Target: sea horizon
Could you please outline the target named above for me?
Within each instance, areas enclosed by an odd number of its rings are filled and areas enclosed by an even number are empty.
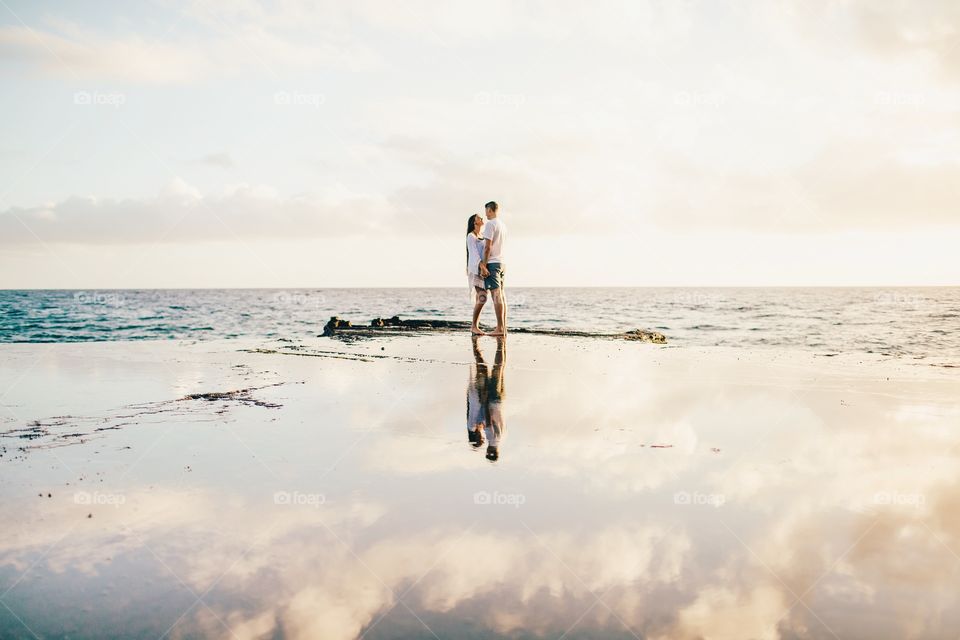
[[[782,284],[778,285],[511,285],[511,289],[515,288],[532,289],[766,289],[882,289],[915,288],[919,289],[938,288],[943,289],[960,288],[960,284],[894,284],[890,285],[876,284],[838,284],[822,285]],[[21,287],[0,288],[0,291],[156,291],[178,290],[193,291],[216,290],[302,290],[336,289],[340,290],[395,289],[461,289],[462,285],[446,285],[372,286],[270,286],[248,287],[240,286],[218,287]]]

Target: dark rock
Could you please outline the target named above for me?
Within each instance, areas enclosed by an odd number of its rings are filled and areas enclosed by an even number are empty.
[[[434,319],[414,319],[402,320],[398,315],[386,319],[377,317],[371,320],[368,326],[354,326],[348,321],[334,316],[325,324],[322,336],[347,341],[371,337],[385,333],[398,333],[428,331],[467,331],[471,324],[467,321],[454,321]],[[616,339],[663,344],[667,342],[665,335],[657,331],[637,329],[621,333],[605,333],[559,329],[517,328],[511,329],[511,333],[520,333],[574,337]]]
[[[659,344],[665,344],[667,341],[665,335],[656,331],[635,329],[637,330],[628,331],[623,334],[624,339],[628,340],[654,343]]]
[[[323,336],[329,336],[334,334],[337,330],[352,327],[351,321],[342,320],[336,316],[332,316],[324,328]]]

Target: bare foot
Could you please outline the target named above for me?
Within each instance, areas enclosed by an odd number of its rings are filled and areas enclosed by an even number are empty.
[[[506,335],[506,331],[498,330],[496,331],[485,334],[489,336],[500,337],[501,337]]]
[[[487,335],[483,330],[478,327],[471,327],[471,333],[478,336]]]

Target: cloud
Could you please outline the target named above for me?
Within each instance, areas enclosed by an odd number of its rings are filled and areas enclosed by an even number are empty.
[[[175,31],[162,38],[146,37],[137,33],[118,35],[95,31],[69,22],[57,21],[55,25],[47,28],[12,25],[0,27],[0,53],[5,58],[19,61],[48,73],[79,81],[90,80],[125,82],[135,84],[182,84],[225,75],[234,77],[250,73],[252,69],[265,72],[274,77],[288,70],[337,69],[360,70],[375,68],[379,63],[377,55],[367,46],[352,38],[330,37],[330,33],[314,34],[272,31],[257,23],[230,25],[224,22],[207,25],[207,34],[178,35]]]
[[[955,203],[960,199],[960,159],[952,158],[952,145],[897,147],[895,143],[852,137],[833,141],[809,162],[795,169],[764,172],[702,162],[692,155],[668,149],[652,151],[640,160],[613,160],[604,145],[559,140],[538,151],[509,149],[480,157],[459,155],[426,140],[391,141],[379,147],[370,174],[388,173],[393,166],[418,171],[421,177],[387,191],[356,192],[339,183],[318,191],[286,196],[269,187],[244,184],[227,187],[219,194],[205,194],[178,178],[154,197],[120,199],[76,196],[54,203],[0,210],[0,245],[35,242],[37,237],[46,243],[108,244],[146,242],[187,242],[242,238],[290,238],[329,237],[353,234],[444,235],[460,229],[464,220],[491,198],[500,202],[511,229],[524,236],[550,238],[558,235],[607,236],[648,226],[673,231],[712,229],[815,233],[855,230],[889,230],[910,227],[956,225]],[[236,165],[228,153],[215,153],[202,157],[203,164],[229,169]],[[605,160],[614,164],[603,170]]]
[[[21,26],[2,26],[0,30],[0,51],[6,59],[18,60],[47,72],[75,79],[103,79],[164,84],[196,80],[211,71],[211,62],[198,47],[168,42],[148,42],[137,36],[133,36],[111,39],[77,29],[72,36]]]
[[[730,170],[724,167],[702,167],[682,158],[675,157],[664,163],[659,172],[662,182],[661,199],[655,207],[658,223],[669,228],[716,227],[774,231],[810,231],[868,229],[882,230],[921,226],[952,225],[956,223],[956,203],[960,194],[956,179],[960,172],[960,161],[934,157],[918,147],[917,157],[929,162],[915,162],[904,148],[898,153],[872,140],[851,138],[834,140],[810,162],[791,172],[764,173]]]
[[[960,76],[960,6],[952,0],[930,0],[920,3],[913,3],[890,0],[880,2],[862,1],[850,4],[851,17],[861,40],[874,51],[887,55],[920,54],[932,55],[947,75],[956,81]]]
[[[180,179],[175,179],[155,197],[122,199],[83,197],[72,197],[54,204],[29,208],[14,207],[0,213],[0,244],[34,243],[38,239],[46,243],[106,244],[150,242],[194,242],[242,238],[286,238],[325,237],[356,233],[380,233],[389,227],[391,212],[387,202],[376,197],[354,194],[341,187],[328,189],[320,193],[281,197],[271,188],[243,184],[229,187],[221,195],[202,195],[197,189]]]
[[[398,189],[395,195],[398,203],[415,203],[419,211],[449,210],[453,203],[468,203],[496,199],[507,206],[513,228],[535,234],[574,233],[580,235],[615,234],[647,225],[669,230],[724,228],[765,232],[823,232],[900,229],[909,221],[910,227],[956,225],[956,203],[960,197],[960,151],[946,134],[936,143],[927,142],[921,134],[913,131],[884,140],[852,135],[831,138],[807,161],[784,167],[747,167],[703,157],[710,145],[694,132],[690,148],[671,148],[670,143],[646,149],[638,158],[599,141],[566,146],[562,140],[547,140],[540,152],[505,150],[497,155],[468,159],[437,151],[429,156],[448,158],[432,167],[430,180]],[[745,138],[745,147],[755,146]]]
[[[225,169],[231,169],[236,167],[236,164],[232,157],[227,152],[219,152],[206,155],[201,159],[201,162],[208,165],[219,167]]]
[[[259,548],[282,543],[285,549],[297,548],[297,554],[284,553],[279,566],[277,555],[252,554],[249,560],[259,571],[228,569],[221,584],[242,592],[265,579],[278,588],[271,600],[256,603],[260,608],[225,610],[220,613],[232,626],[282,629],[291,637],[355,638],[378,624],[403,597],[410,608],[452,618],[470,611],[483,616],[483,627],[501,635],[522,629],[549,635],[577,625],[603,627],[611,623],[604,611],[614,611],[632,624],[648,603],[666,600],[664,593],[674,585],[688,560],[691,542],[683,532],[669,532],[666,527],[613,525],[578,534],[547,530],[536,536],[498,531],[451,533],[437,528],[378,542],[350,554],[337,545],[326,545],[318,552],[316,540],[290,539],[271,535]],[[595,600],[597,592],[605,595],[603,611],[584,610],[583,603]],[[213,553],[211,560],[229,566],[231,555]],[[203,617],[192,623],[204,625]],[[196,582],[201,590],[207,582]]]

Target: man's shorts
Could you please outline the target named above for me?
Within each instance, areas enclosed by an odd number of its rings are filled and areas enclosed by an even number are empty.
[[[504,271],[502,265],[499,263],[489,263],[488,265],[489,275],[484,280],[485,289],[490,290],[501,288],[503,285]]]

